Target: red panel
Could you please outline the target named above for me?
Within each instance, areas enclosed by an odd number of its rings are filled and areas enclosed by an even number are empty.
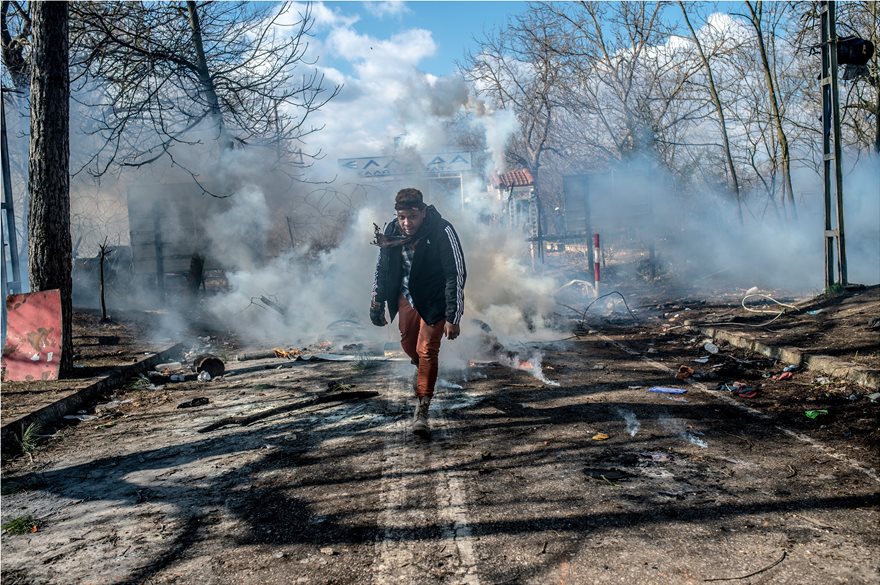
[[[58,380],[61,352],[62,321],[60,294],[59,289],[39,292],[7,296],[7,340],[3,352],[3,381],[13,381]]]

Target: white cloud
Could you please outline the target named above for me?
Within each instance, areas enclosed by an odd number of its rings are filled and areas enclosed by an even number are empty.
[[[311,10],[310,14],[313,20],[313,32],[331,29],[335,27],[349,27],[358,22],[359,17],[355,15],[346,15],[341,10],[330,8],[325,2],[317,2],[309,4],[298,2],[291,2],[278,20],[278,24],[288,26],[299,23],[306,11]]]
[[[319,147],[327,156],[314,167],[323,178],[335,175],[337,158],[378,155],[388,151],[397,136],[407,135],[404,144],[420,149],[442,148],[444,139],[438,116],[448,116],[467,100],[467,92],[462,82],[425,73],[419,70],[419,63],[436,53],[437,47],[430,31],[422,29],[408,29],[384,39],[361,33],[339,13],[338,24],[316,39],[312,48],[316,56],[323,50],[322,62],[328,55],[337,60],[334,68],[321,68],[328,82],[344,85],[342,93],[316,113],[312,121],[324,125],[324,129],[309,138],[309,146]],[[347,73],[338,60],[346,60],[351,68]]]
[[[339,27],[331,31],[326,40],[326,47],[336,55],[356,64],[368,67],[367,71],[372,74],[385,68],[387,64],[403,64],[413,67],[420,61],[435,54],[437,47],[433,40],[431,32],[423,29],[413,29],[394,35],[388,39],[384,40],[361,34],[350,27]]]
[[[375,1],[369,0],[364,2],[364,6],[367,11],[378,18],[383,18],[387,16],[398,17],[411,12],[404,1],[400,0],[393,0]]]

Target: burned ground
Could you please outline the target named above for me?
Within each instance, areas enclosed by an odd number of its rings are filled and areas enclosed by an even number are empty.
[[[687,303],[654,309],[656,318],[636,327],[617,319],[591,322],[578,337],[528,347],[543,356],[544,383],[525,371],[486,361],[460,372],[448,372],[433,406],[435,434],[431,442],[416,441],[408,431],[413,402],[410,395],[411,366],[404,362],[297,362],[275,358],[246,362],[270,367],[204,382],[167,383],[153,390],[138,382],[107,396],[88,419],[61,429],[29,456],[6,461],[3,470],[3,522],[30,514],[37,532],[3,536],[3,581],[27,583],[366,583],[671,583],[750,577],[752,583],[872,583],[877,575],[878,404],[866,397],[874,391],[799,370],[790,380],[773,380],[784,365],[721,344],[718,355],[706,355],[704,336],[678,325]],[[718,389],[718,371],[762,387],[754,398],[740,398]],[[308,401],[330,389],[379,391],[376,397],[322,404]],[[251,423],[198,432],[224,418],[275,412]],[[680,395],[647,392],[657,385],[687,389]],[[687,380],[674,379],[681,364],[696,370]],[[234,347],[234,340],[213,339],[216,351]],[[830,411],[812,421],[803,415],[806,409]],[[208,399],[201,407],[177,408],[197,398]]]

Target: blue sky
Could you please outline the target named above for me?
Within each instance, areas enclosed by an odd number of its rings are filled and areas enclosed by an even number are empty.
[[[526,9],[526,2],[501,0],[497,1],[431,1],[406,2],[361,2],[341,1],[322,2],[323,6],[343,17],[357,18],[350,26],[360,33],[378,39],[389,39],[413,30],[428,31],[436,49],[434,54],[426,56],[419,61],[419,69],[427,73],[440,76],[453,74],[456,70],[455,62],[462,60],[466,50],[475,47],[474,37],[480,38],[483,32],[504,24],[509,16]],[[330,52],[321,56],[324,64],[349,73],[347,60]]]

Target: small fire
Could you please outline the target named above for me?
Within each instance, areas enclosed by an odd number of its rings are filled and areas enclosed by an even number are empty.
[[[539,351],[528,358],[524,360],[517,356],[502,357],[499,361],[503,364],[514,369],[527,372],[535,378],[547,385],[552,386],[559,386],[560,383],[547,379],[542,370],[542,356]]]

